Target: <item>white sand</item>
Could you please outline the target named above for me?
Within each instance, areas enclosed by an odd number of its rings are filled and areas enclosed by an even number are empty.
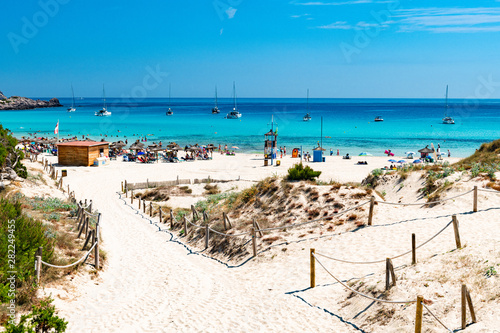
[[[263,167],[263,161],[258,156],[242,154],[234,157],[216,155],[213,161],[142,165],[134,163],[112,162],[110,166],[95,168],[69,167],[65,181],[76,193],[77,198],[92,198],[95,206],[103,215],[102,225],[103,247],[108,254],[108,263],[96,281],[84,276],[78,278],[73,290],[65,291],[56,287],[46,290],[53,293],[56,305],[69,323],[69,332],[320,332],[361,332],[354,327],[362,327],[367,332],[408,332],[413,330],[414,306],[396,306],[397,326],[362,326],[368,323],[367,318],[376,316],[378,307],[366,308],[371,303],[356,297],[345,303],[347,292],[317,266],[317,288],[308,291],[309,281],[309,248],[338,257],[358,261],[385,258],[409,250],[411,233],[417,233],[417,244],[433,235],[449,221],[453,212],[459,215],[462,242],[468,244],[466,249],[447,254],[454,246],[453,228],[449,228],[434,241],[419,250],[417,266],[398,269],[398,284],[389,295],[389,299],[412,299],[419,293],[435,302],[430,306],[442,320],[454,329],[459,328],[459,284],[473,282],[453,274],[452,263],[464,255],[477,255],[499,261],[500,248],[497,210],[487,208],[500,207],[500,195],[480,193],[480,212],[471,215],[472,194],[433,208],[403,207],[380,205],[375,206],[375,226],[331,237],[289,243],[286,253],[279,246],[238,268],[230,268],[199,255],[189,254],[185,247],[173,241],[165,226],[152,225],[124,203],[118,196],[121,181],[172,180],[178,176],[188,178],[245,179],[256,180],[275,174],[282,175],[296,160],[284,158],[280,167]],[[372,169],[390,164],[385,157],[355,157],[351,160],[327,157],[327,163],[311,163],[312,169],[324,171],[319,179],[360,182]],[[373,274],[371,284],[383,285],[385,263],[376,265],[348,265],[322,259],[329,269],[344,280]],[[490,332],[500,326],[497,311],[481,303],[481,290],[473,289],[472,294],[480,322],[467,328],[465,332]],[[449,275],[457,284],[445,292],[438,283],[425,280],[437,272]],[[430,332],[443,332],[441,327],[426,314],[424,327]],[[409,256],[394,261],[396,267],[409,262]],[[368,160],[369,166],[354,165],[358,160]],[[473,183],[464,185],[464,191],[472,187]],[[492,277],[489,281],[498,282],[498,277]],[[437,297],[435,293],[444,294],[444,298]]]

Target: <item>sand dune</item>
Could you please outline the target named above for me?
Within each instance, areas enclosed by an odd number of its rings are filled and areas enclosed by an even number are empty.
[[[79,198],[92,198],[95,206],[103,215],[102,226],[103,248],[108,252],[108,262],[95,281],[84,275],[76,279],[73,290],[65,291],[54,286],[45,290],[55,295],[55,303],[69,323],[69,332],[219,332],[223,331],[240,332],[258,331],[273,332],[407,332],[413,330],[414,306],[390,306],[384,309],[396,308],[393,316],[384,327],[376,319],[381,308],[356,297],[348,299],[348,293],[321,269],[317,269],[317,288],[309,289],[309,249],[341,258],[359,261],[385,258],[409,250],[412,232],[417,234],[417,244],[432,236],[449,222],[452,214],[459,214],[460,228],[465,249],[448,253],[455,248],[453,229],[449,227],[433,241],[418,251],[418,264],[408,268],[409,256],[394,261],[399,281],[388,299],[412,299],[419,293],[434,301],[431,307],[441,319],[454,329],[459,328],[459,287],[461,283],[469,283],[480,322],[467,328],[466,332],[489,332],[500,325],[494,309],[498,309],[498,294],[493,304],[484,298],[491,294],[492,282],[498,286],[498,276],[480,282],[462,274],[463,270],[454,271],[464,257],[489,259],[491,264],[499,263],[499,232],[496,206],[500,208],[500,195],[480,193],[480,212],[471,215],[472,193],[433,208],[423,208],[419,206],[388,206],[380,204],[375,207],[374,226],[332,236],[291,242],[284,246],[277,246],[239,267],[231,268],[192,252],[182,244],[182,239],[170,233],[165,225],[155,225],[127,204],[118,193],[121,181],[167,180],[175,179],[178,174],[188,178],[216,177],[227,179],[242,178],[256,180],[275,173],[283,174],[294,161],[285,158],[281,167],[264,168],[255,156],[241,155],[236,157],[218,156],[213,160],[190,163],[145,165],[115,162],[109,166],[97,168],[68,168],[68,176],[65,181]],[[369,166],[353,166],[356,160],[346,161],[336,157],[325,163],[314,164],[313,168],[325,171],[320,177],[325,180],[361,181],[371,169],[388,164],[385,158],[368,157]],[[342,264],[322,259],[329,269],[344,280],[365,277],[366,285],[383,286],[385,264],[365,265]],[[423,327],[429,332],[440,332],[444,329],[426,314]],[[449,278],[440,284],[442,274]],[[490,264],[480,263],[480,269]],[[472,189],[472,182],[465,187]]]

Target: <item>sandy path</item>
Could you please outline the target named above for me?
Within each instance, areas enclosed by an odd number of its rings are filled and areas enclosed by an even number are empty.
[[[79,198],[92,198],[95,206],[102,214],[102,230],[103,246],[108,252],[107,268],[100,275],[99,282],[90,282],[79,288],[80,295],[71,302],[56,300],[56,304],[69,323],[69,332],[217,332],[224,331],[239,332],[258,331],[291,332],[318,331],[328,327],[343,332],[355,331],[338,320],[320,310],[312,308],[294,297],[285,294],[291,286],[296,286],[296,274],[276,261],[274,270],[270,267],[258,268],[272,276],[264,279],[256,273],[257,263],[251,262],[241,268],[229,269],[214,261],[198,255],[189,255],[186,249],[178,243],[172,242],[169,234],[161,232],[124,203],[115,192],[120,187],[119,178],[109,176],[109,169],[103,168],[91,173],[82,168],[71,172],[67,180],[71,187],[77,189]],[[307,260],[303,260],[301,286],[307,287]]]
[[[493,251],[499,242],[498,209],[487,209],[500,206],[500,195],[480,194],[480,212],[471,215],[472,193],[431,209],[414,206],[401,207],[376,205],[374,226],[317,240],[306,240],[290,243],[285,254],[280,246],[238,268],[228,268],[212,260],[188,252],[184,246],[174,241],[168,232],[162,231],[124,203],[116,192],[120,187],[121,180],[142,181],[147,177],[151,179],[170,180],[180,174],[192,179],[212,175],[234,179],[239,175],[247,175],[251,178],[258,177],[261,169],[244,159],[233,165],[224,162],[232,160],[222,159],[216,163],[206,162],[171,165],[142,165],[117,162],[106,168],[69,168],[69,175],[65,180],[76,192],[78,198],[93,198],[95,207],[103,214],[102,227],[103,245],[108,254],[108,263],[97,282],[90,280],[78,287],[71,301],[56,298],[55,302],[61,313],[70,323],[69,332],[217,332],[225,331],[238,332],[311,332],[327,330],[337,332],[361,332],[352,323],[363,324],[363,318],[353,319],[356,314],[352,309],[344,313],[341,303],[348,294],[321,269],[317,270],[317,288],[309,290],[309,270],[308,249],[313,247],[320,252],[351,260],[373,260],[395,255],[408,250],[412,233],[417,233],[417,245],[432,236],[450,221],[451,213],[464,214],[459,216],[464,242],[477,249],[487,244]],[[383,272],[384,265],[348,265],[322,260],[332,272],[345,279]],[[449,227],[437,239],[418,251],[418,260],[426,260],[436,254],[444,254],[454,248],[453,228]],[[413,324],[414,308],[397,312],[407,317],[406,327],[374,327],[373,332],[399,332],[412,330]],[[473,332],[496,325],[495,313],[482,313],[481,322],[467,330]],[[337,169],[325,162],[325,172],[344,180],[340,174],[353,168],[350,164]],[[420,276],[412,286],[411,297],[421,291],[426,296],[437,287],[425,290]],[[456,327],[458,312],[452,312],[444,315],[441,310],[442,319]],[[437,259],[427,264],[430,271],[439,271],[441,267]],[[363,179],[362,169],[356,168],[349,178]],[[396,267],[409,262],[410,256],[395,260]],[[439,332],[436,322],[429,321],[425,325]],[[368,304],[359,301],[360,314]],[[385,163],[381,158],[373,158],[374,163]],[[441,300],[434,306],[439,311],[442,306]],[[332,161],[335,165],[344,161]]]

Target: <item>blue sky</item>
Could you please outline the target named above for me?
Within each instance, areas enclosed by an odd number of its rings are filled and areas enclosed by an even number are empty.
[[[0,26],[0,90],[7,95],[66,97],[72,93],[69,85],[73,84],[77,96],[100,97],[103,83],[109,97],[130,96],[167,97],[170,83],[173,97],[211,97],[216,84],[222,97],[229,97],[235,80],[239,97],[304,97],[308,87],[311,97],[352,98],[443,98],[446,84],[450,85],[450,98],[500,98],[500,1],[459,1],[328,0],[322,1],[234,0],[180,1],[152,0],[145,2],[122,0],[94,1],[56,0],[26,1],[4,3],[4,13]]]

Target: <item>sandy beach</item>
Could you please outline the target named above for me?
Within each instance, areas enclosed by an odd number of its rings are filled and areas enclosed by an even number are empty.
[[[204,251],[184,243],[182,237],[143,215],[119,193],[122,181],[133,182],[175,180],[177,176],[190,179],[210,177],[214,179],[241,180],[226,184],[228,189],[240,190],[267,176],[282,175],[298,160],[288,157],[281,159],[281,166],[264,167],[260,155],[214,156],[214,160],[177,163],[140,164],[115,161],[104,167],[63,167],[69,172],[64,182],[76,193],[76,197],[92,199],[97,210],[102,213],[102,231],[103,249],[107,252],[108,262],[95,280],[83,274],[63,286],[47,286],[43,292],[52,295],[62,316],[68,320],[70,332],[298,332],[408,332],[414,329],[415,305],[380,305],[359,297],[354,297],[317,265],[317,288],[309,289],[309,248],[315,248],[316,252],[354,261],[369,261],[393,256],[408,250],[412,233],[416,234],[418,243],[428,239],[450,222],[452,214],[458,214],[464,250],[449,252],[455,248],[453,228],[448,227],[434,240],[418,251],[418,264],[411,267],[408,256],[393,260],[399,282],[387,295],[386,299],[414,299],[418,293],[431,300],[429,307],[445,323],[455,330],[460,326],[460,283],[469,284],[479,322],[466,328],[465,332],[490,332],[498,326],[498,277],[493,277],[478,284],[478,270],[499,261],[500,236],[496,218],[500,195],[480,192],[480,209],[472,215],[472,193],[433,207],[376,205],[373,226],[358,229],[354,232],[328,232],[321,224],[311,237],[297,238],[307,227],[286,233],[285,241],[258,256],[237,266],[227,266],[204,256]],[[326,163],[308,163],[313,169],[322,171],[321,181],[360,182],[373,169],[389,165],[386,157],[355,157],[351,160],[326,156]],[[346,264],[321,258],[321,262],[340,279],[354,283],[358,279],[375,290],[383,290],[385,264],[358,265]],[[414,200],[411,195],[391,189],[396,185],[387,183],[387,200]],[[443,328],[427,312],[424,316],[425,332],[442,332]],[[483,188],[485,182],[469,182],[452,189],[445,198],[470,190],[475,184]],[[385,325],[371,324],[381,311],[393,313]],[[175,201],[179,207],[188,207],[195,199]],[[462,265],[469,265],[474,274],[467,275]],[[369,165],[356,165],[358,160],[367,161]],[[493,293],[497,295],[495,300],[485,299]],[[47,157],[55,163],[56,157]]]

